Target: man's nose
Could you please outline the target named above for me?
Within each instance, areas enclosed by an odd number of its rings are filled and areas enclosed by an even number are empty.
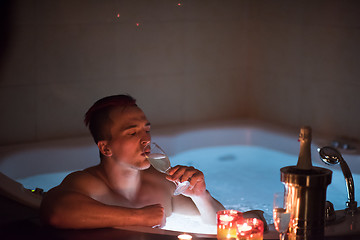
[[[149,133],[146,133],[142,135],[141,138],[141,143],[144,145],[146,145],[150,143],[151,141],[151,137]]]
[[[151,141],[152,140],[142,140],[141,142],[144,146],[148,145]]]

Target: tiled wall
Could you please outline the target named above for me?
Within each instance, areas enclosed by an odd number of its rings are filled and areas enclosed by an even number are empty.
[[[130,1],[110,0],[99,1],[77,0],[50,1],[44,0],[15,0],[2,5],[8,14],[8,30],[0,37],[3,43],[0,59],[0,144],[84,135],[88,134],[82,122],[84,112],[98,98],[111,94],[128,93],[134,96],[154,126],[185,124],[195,122],[241,118],[254,118],[292,127],[309,124],[317,131],[360,138],[360,113],[358,109],[360,105],[360,46],[360,1],[347,1],[229,0],[186,0],[182,1],[162,0],[134,0]]]
[[[249,39],[251,51],[249,51],[249,64],[247,70],[247,81],[251,82],[251,101],[253,105],[251,116],[284,125],[298,126],[303,125],[310,125],[318,132],[339,137],[344,136],[360,139],[360,12],[360,1],[320,0],[315,1],[249,1]]]

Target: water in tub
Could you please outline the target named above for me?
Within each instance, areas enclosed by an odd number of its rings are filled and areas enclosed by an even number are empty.
[[[197,149],[183,152],[171,157],[174,166],[179,164],[186,165],[191,165],[203,171],[205,175],[207,187],[211,194],[223,204],[228,209],[235,209],[243,212],[250,210],[259,209],[264,211],[264,215],[268,223],[272,223],[272,207],[273,193],[278,192],[283,190],[283,186],[280,180],[280,168],[287,166],[296,164],[298,156],[255,146],[233,145],[235,146],[228,146],[205,148]],[[165,229],[187,232],[206,233],[216,234],[216,227],[214,226],[201,224],[200,218],[191,218],[174,214],[175,215],[167,219],[167,223]],[[329,186],[327,192],[327,199],[333,203],[336,210],[345,208],[346,196],[346,191],[344,178],[341,171],[332,169],[333,173],[332,183]],[[46,174],[18,180],[27,188],[41,187],[46,191],[54,186],[58,185],[69,172]],[[322,167],[327,167],[313,157],[313,164]],[[353,175],[356,188],[356,182],[360,182],[360,177],[357,173]]]

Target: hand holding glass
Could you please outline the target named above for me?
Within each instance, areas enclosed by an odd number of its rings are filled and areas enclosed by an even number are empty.
[[[276,193],[274,194],[273,215],[274,225],[276,230],[280,233],[280,240],[284,240],[289,226],[290,219],[290,215],[291,215],[284,202],[284,193]]]
[[[150,153],[145,155],[147,158],[152,166],[158,171],[164,173],[168,175],[168,171],[171,167],[170,161],[164,150],[157,144],[155,142],[151,142],[145,146],[144,151],[144,153],[147,148],[150,148]],[[187,181],[181,182],[177,181],[175,182],[176,188],[174,194],[174,195],[178,195],[181,194],[189,187],[190,183],[191,182]]]

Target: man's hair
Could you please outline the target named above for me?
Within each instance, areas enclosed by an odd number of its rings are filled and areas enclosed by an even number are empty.
[[[110,130],[111,128],[112,122],[109,116],[110,111],[114,109],[119,107],[124,109],[130,106],[137,106],[134,98],[129,95],[114,95],[112,96],[105,97],[95,102],[89,109],[85,114],[84,123],[89,129],[96,144],[102,140],[111,140],[111,134]]]

